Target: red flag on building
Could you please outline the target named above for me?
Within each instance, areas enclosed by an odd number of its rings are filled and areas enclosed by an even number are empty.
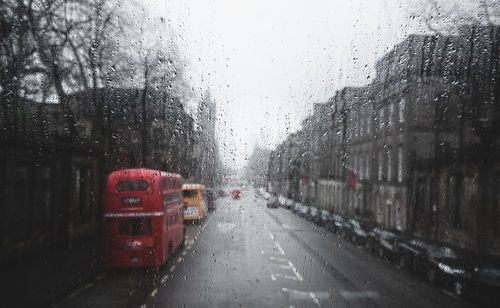
[[[355,173],[350,170],[347,170],[346,176],[346,180],[347,188],[355,190],[356,188],[356,177]]]
[[[309,181],[309,176],[308,175],[304,175],[302,180],[303,182],[303,184],[307,185]]]

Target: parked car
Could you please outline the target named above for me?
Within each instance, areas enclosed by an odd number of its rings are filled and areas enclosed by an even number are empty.
[[[333,219],[332,216],[328,210],[323,210],[320,210],[318,222],[318,225],[325,227],[330,223],[331,223],[332,219]]]
[[[426,279],[430,282],[438,285],[452,291],[457,295],[462,295],[465,287],[472,274],[474,267],[465,254],[446,246],[442,246],[438,244],[432,244],[418,239],[414,239],[406,243],[400,244],[400,265],[406,265],[401,258],[407,258],[408,266],[414,271],[425,275]]]
[[[364,230],[359,222],[351,218],[345,226],[345,231],[344,236],[352,242],[352,243],[360,245],[364,245],[366,242],[367,234],[366,230]]]
[[[295,202],[292,208],[292,211],[296,214],[298,215],[300,207],[302,207],[302,204],[299,202]]]
[[[278,200],[279,206],[283,206],[284,207],[286,203],[286,198],[282,195],[278,195]]]
[[[382,258],[386,258],[390,260],[395,260],[399,255],[400,245],[399,247],[398,243],[403,240],[403,237],[392,232],[387,231],[380,228],[373,228],[368,234],[367,238],[366,245],[368,249],[371,253],[377,253],[378,256]]]
[[[309,212],[309,206],[306,206],[301,204],[298,209],[298,213],[297,214],[302,217],[306,218]]]
[[[318,223],[320,214],[318,209],[315,207],[310,206],[306,216],[307,219],[315,223]]]
[[[265,191],[264,190],[263,195],[264,199],[266,200],[270,198],[271,194]]]
[[[294,203],[295,202],[291,199],[287,198],[286,200],[285,207],[287,209],[291,209],[293,207]]]
[[[494,307],[499,303],[500,299],[500,260],[496,259],[488,262],[481,262],[473,270],[468,280],[463,286],[463,295],[468,298],[472,299],[479,304],[483,305],[485,307]]]
[[[279,206],[279,204],[278,197],[274,194],[267,199],[266,204],[268,208],[278,208]]]
[[[331,214],[330,218],[325,222],[325,227],[326,225],[327,229],[337,234],[344,236],[346,229],[348,229],[348,224],[346,220],[341,216],[337,214]]]

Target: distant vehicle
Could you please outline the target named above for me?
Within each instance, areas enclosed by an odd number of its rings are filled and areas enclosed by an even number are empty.
[[[184,230],[183,217],[184,209],[182,199],[182,179],[180,175],[157,170],[145,169],[129,169],[112,172],[107,178],[104,203],[105,263],[106,267],[142,267],[159,266],[165,263],[169,257],[184,241]]]
[[[279,203],[278,198],[275,194],[273,194],[268,198],[266,203],[268,208],[277,208],[279,207]]]
[[[242,196],[242,194],[240,190],[236,189],[234,190],[233,190],[231,194],[234,200],[235,199],[240,199]]]
[[[184,212],[184,219],[190,221],[196,221],[200,222],[206,215],[208,210],[205,197],[204,196],[203,191],[205,188],[205,186],[201,184],[186,184],[182,186],[185,211]]]
[[[206,202],[208,211],[212,211],[215,210],[216,206],[216,199],[217,195],[215,191],[211,188],[207,188],[203,191],[204,193],[204,197],[206,198]]]
[[[227,196],[227,192],[223,189],[218,189],[217,192],[218,197],[223,197]]]

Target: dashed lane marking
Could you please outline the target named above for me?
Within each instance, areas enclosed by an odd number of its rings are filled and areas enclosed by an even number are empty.
[[[274,241],[275,237],[271,232],[268,232],[269,235],[272,241],[273,239]]]
[[[169,277],[168,275],[164,275],[166,276],[162,277],[161,282],[163,284],[165,284]]]
[[[275,281],[279,278],[282,278],[291,280],[298,281],[297,277],[292,276],[288,275],[276,274],[271,274],[271,278],[274,282]]]
[[[97,276],[95,280],[98,281],[103,279],[106,275],[104,274],[100,274],[102,275]]]
[[[302,281],[303,279],[303,278],[299,273],[292,262],[290,261],[288,261],[288,263],[291,269],[294,273],[299,281]]]
[[[169,270],[171,272],[173,272],[175,270],[176,266],[174,265],[172,265]]]
[[[320,302],[318,298],[316,296],[314,292],[309,292],[309,295],[313,301],[316,305],[320,306]]]
[[[269,257],[270,260],[282,262],[288,262],[289,260],[284,258],[274,257]]]
[[[156,288],[151,292],[150,296],[153,297],[155,297],[157,294],[159,290],[160,289]]]
[[[281,255],[285,255],[285,253],[283,249],[278,242],[275,242],[276,247],[277,247],[281,254]]]
[[[145,304],[143,304],[139,307],[141,308],[145,308],[148,306]]]
[[[178,263],[182,262],[183,258],[181,257],[180,256],[177,260],[177,264]]]
[[[341,296],[348,300],[365,299],[367,298],[374,299],[378,298],[379,296],[378,292],[374,291],[350,291],[342,290],[344,291],[340,291]]]
[[[322,292],[302,291],[285,288],[281,288],[281,293],[286,296],[289,300],[293,301],[304,300],[308,300],[306,301],[312,300],[316,305],[320,306],[321,304],[320,299],[328,299],[330,295],[329,292]]]
[[[87,284],[81,288],[75,291],[68,296],[68,299],[72,298],[85,290],[91,287],[94,284],[91,282]]]
[[[187,252],[185,249],[182,253],[182,256],[184,256],[188,253]]]

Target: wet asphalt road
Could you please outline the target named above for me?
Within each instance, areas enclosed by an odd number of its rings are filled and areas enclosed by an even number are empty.
[[[236,201],[228,197],[217,200],[217,210],[208,217],[203,224],[187,226],[187,246],[178,252],[166,265],[159,269],[142,269],[111,271],[107,272],[68,296],[57,306],[64,307],[246,307],[450,307],[468,307],[466,303],[398,269],[392,264],[371,255],[366,251],[284,209],[267,209],[263,199],[255,196],[254,191],[245,191],[242,199]]]

